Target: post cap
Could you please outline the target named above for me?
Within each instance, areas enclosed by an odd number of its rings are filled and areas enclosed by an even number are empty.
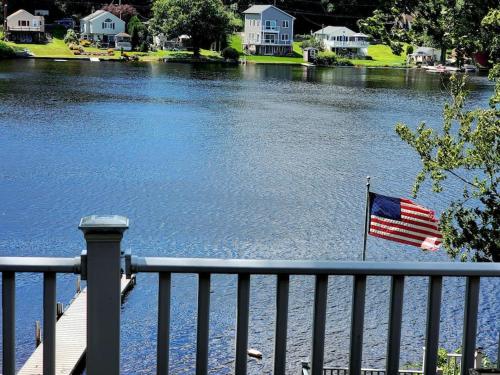
[[[83,217],[80,221],[79,227],[84,233],[95,232],[117,232],[122,233],[129,228],[129,220],[127,217],[118,215],[91,215]]]

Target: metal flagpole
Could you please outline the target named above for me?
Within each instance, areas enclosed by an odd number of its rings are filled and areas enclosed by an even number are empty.
[[[362,260],[365,261],[366,257],[367,236],[368,234],[369,227],[369,223],[370,197],[370,176],[367,176],[366,189],[366,200],[365,217],[364,230],[363,251],[362,256]]]

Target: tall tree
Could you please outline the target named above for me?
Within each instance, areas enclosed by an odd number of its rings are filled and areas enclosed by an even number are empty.
[[[204,47],[215,41],[220,40],[230,31],[231,23],[231,16],[221,0],[155,0],[152,7],[153,17],[150,22],[151,28],[157,32],[161,32],[170,37],[176,37],[183,34],[187,34],[191,37],[191,41],[195,58],[199,58],[200,54],[200,48]]]
[[[490,72],[490,78],[496,80],[495,89],[487,108],[468,109],[466,101],[465,78],[455,76],[451,78],[452,101],[444,106],[442,131],[437,131],[421,123],[414,132],[406,124],[396,124],[396,133],[416,151],[421,159],[422,169],[416,178],[414,186],[414,196],[418,193],[423,182],[429,177],[432,181],[432,187],[435,192],[441,192],[447,178],[452,178],[464,184],[463,195],[454,200],[441,216],[441,229],[443,233],[443,243],[449,255],[453,257],[459,257],[463,260],[500,261],[500,86],[500,63]]]
[[[102,9],[109,12],[118,17],[126,21],[127,22],[132,18],[130,17],[136,16],[138,13],[135,7],[129,4],[109,4],[105,6]]]
[[[482,32],[482,21],[492,9],[498,8],[497,0],[428,0],[424,1],[410,0],[388,0],[384,6],[374,12],[372,16],[358,22],[361,30],[385,42],[396,50],[401,50],[401,42],[409,42],[419,45],[425,44],[439,48],[441,52],[441,59],[444,63],[447,50],[454,48],[460,55],[467,54],[486,48],[489,42]],[[413,19],[411,29],[399,21],[403,15],[410,15]]]

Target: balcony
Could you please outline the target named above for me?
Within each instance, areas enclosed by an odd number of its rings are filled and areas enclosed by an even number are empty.
[[[13,31],[32,32],[44,32],[44,27],[43,25],[35,27],[36,26],[10,26],[8,27],[8,31],[13,32]]]
[[[292,44],[290,40],[285,41],[273,39],[264,39],[263,38],[262,43],[255,43],[258,44],[263,45],[267,45],[288,46]]]
[[[408,276],[428,277],[427,319],[425,333],[424,374],[436,375],[437,368],[443,277],[460,277],[466,279],[462,345],[461,375],[467,375],[474,362],[480,287],[480,278],[500,277],[500,263],[350,262],[220,259],[151,257],[143,257],[121,253],[121,239],[128,226],[128,218],[112,216],[82,218],[80,225],[87,243],[86,251],[79,257],[69,258],[0,257],[0,273],[2,271],[3,375],[15,375],[16,354],[15,349],[15,287],[16,273],[44,273],[43,374],[55,375],[56,349],[56,276],[59,272],[80,274],[87,283],[87,353],[86,357],[87,375],[118,374],[120,370],[120,329],[116,322],[120,322],[120,280],[122,271],[129,278],[137,274],[158,274],[157,374],[168,374],[169,362],[170,327],[176,321],[170,321],[172,274],[193,274],[198,276],[196,361],[196,375],[208,375],[211,284],[212,275],[221,274],[237,275],[237,304],[233,374],[243,375],[247,374],[247,356],[249,329],[250,285],[254,275],[271,275],[276,277],[276,303],[274,331],[274,375],[286,375],[287,335],[290,275],[303,275],[314,280],[314,309],[312,319],[312,347],[306,373],[313,375],[336,374],[362,374],[373,375],[373,370],[361,369],[367,277],[390,277],[391,283],[388,313],[389,317],[385,374],[420,374],[420,371],[399,371],[399,365],[405,282]],[[329,280],[345,275],[352,276],[353,283],[348,368],[324,369],[325,331]]]
[[[265,26],[264,24],[264,27],[262,29],[263,32],[267,32],[278,33],[280,32],[280,26]]]
[[[367,48],[370,44],[369,42],[365,41],[325,41],[325,43],[328,47],[333,48]]]

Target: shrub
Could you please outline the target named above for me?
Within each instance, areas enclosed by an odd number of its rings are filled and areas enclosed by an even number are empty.
[[[139,49],[140,52],[148,52],[149,48],[148,44],[144,41],[143,41],[140,46]]]
[[[327,51],[325,52],[319,52],[316,57],[314,62],[317,65],[327,66],[336,65],[337,60],[337,56],[336,54],[332,52]]]
[[[308,37],[310,38],[305,39],[301,42],[300,47],[303,49],[310,47],[313,47],[319,50],[320,51],[324,51],[324,44],[322,40],[314,37],[312,36]]]
[[[336,63],[335,65],[340,66],[352,66],[354,65],[349,59],[345,58],[339,58]]]
[[[108,55],[114,55],[115,50],[113,48],[109,48],[107,51]]]
[[[5,43],[1,41],[0,42],[0,59],[5,58],[10,58],[15,56],[15,52],[14,49]]]
[[[328,52],[321,52],[319,53],[314,61],[315,64],[321,66],[353,66],[353,64],[349,59],[341,57],[338,57],[335,53],[327,51]]]
[[[73,50],[73,54],[76,55],[81,55],[81,51],[79,50]]]
[[[229,47],[227,47],[222,50],[222,55],[224,59],[229,60],[236,60],[236,62],[239,58],[239,53],[235,48]]]
[[[88,40],[82,39],[84,40],[80,40],[80,45],[84,47],[89,47],[91,44],[92,43]]]
[[[74,30],[72,29],[68,29],[64,37],[64,43],[69,44],[78,44],[78,39],[76,34]]]

